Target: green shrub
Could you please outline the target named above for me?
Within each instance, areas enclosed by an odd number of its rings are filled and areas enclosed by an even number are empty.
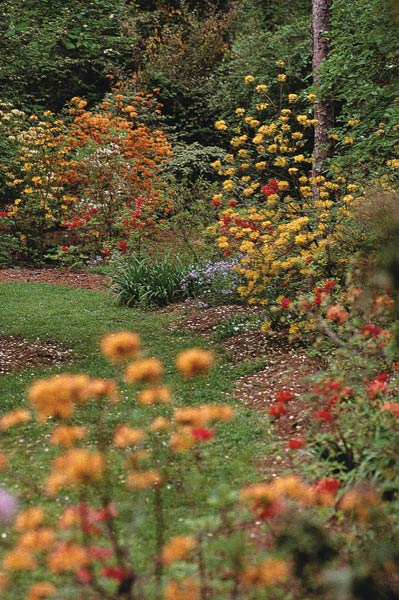
[[[112,284],[111,291],[115,293],[116,303],[128,306],[156,306],[161,307],[174,302],[182,301],[189,297],[191,289],[182,288],[181,283],[190,266],[183,262],[179,256],[172,257],[166,253],[162,258],[157,258],[151,262],[147,259],[134,255],[130,257],[118,267],[116,271],[111,277]]]

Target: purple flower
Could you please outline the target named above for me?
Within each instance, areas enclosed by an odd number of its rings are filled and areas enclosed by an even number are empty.
[[[4,489],[5,488],[0,487],[0,522],[8,522],[12,521],[14,517],[18,510],[18,502],[16,498],[11,494]]]

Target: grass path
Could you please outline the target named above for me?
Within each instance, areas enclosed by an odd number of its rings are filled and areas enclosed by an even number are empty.
[[[74,358],[70,364],[43,369],[34,369],[0,376],[1,413],[23,405],[26,387],[35,379],[59,372],[85,372],[92,376],[109,378],[114,375],[113,368],[105,362],[98,349],[98,342],[105,333],[125,329],[136,331],[142,338],[143,350],[146,355],[159,357],[165,364],[165,382],[175,391],[175,401],[177,405],[188,403],[193,405],[210,402],[231,402],[239,412],[238,417],[231,423],[226,425],[214,444],[217,448],[215,462],[218,455],[229,456],[229,461],[223,460],[221,472],[233,474],[236,481],[231,481],[232,487],[251,477],[251,465],[255,464],[256,458],[266,452],[268,441],[263,417],[240,405],[231,395],[237,377],[251,370],[251,365],[230,366],[221,355],[217,357],[215,366],[208,379],[198,381],[187,389],[187,385],[181,382],[174,371],[174,360],[180,350],[194,346],[205,346],[202,338],[182,331],[168,332],[163,328],[173,317],[161,313],[145,312],[115,306],[106,293],[45,284],[22,284],[2,283],[0,287],[0,301],[2,308],[0,334],[22,335],[26,338],[38,338],[59,342],[72,349]],[[11,430],[5,437],[11,444],[14,434]],[[25,428],[32,430],[32,425]]]

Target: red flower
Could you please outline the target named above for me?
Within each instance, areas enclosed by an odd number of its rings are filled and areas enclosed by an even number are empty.
[[[306,443],[302,440],[298,439],[290,439],[287,444],[286,449],[298,449],[304,446],[305,444]]]
[[[280,304],[283,309],[285,309],[289,307],[292,302],[289,298],[284,297],[281,301]]]
[[[331,478],[326,478],[318,481],[314,486],[316,491],[320,493],[326,493],[333,494],[335,495],[341,485],[339,481],[335,479]]]
[[[191,431],[191,435],[198,441],[202,441],[200,440],[206,441],[210,439],[214,436],[214,430],[206,429],[208,428],[193,428]]]
[[[65,253],[69,251],[69,247],[64,245],[60,247],[61,251]]]
[[[361,334],[366,337],[376,338],[382,333],[382,329],[378,327],[373,323],[370,323],[366,325],[361,329]]]
[[[278,192],[278,181],[275,179],[270,179],[267,184],[261,187],[261,191],[264,195],[266,198]]]
[[[314,413],[314,418],[318,419],[319,420],[327,422],[331,422],[332,420],[332,415],[330,411],[326,409],[323,409]]]
[[[101,560],[110,558],[114,555],[110,549],[99,547],[91,547],[89,550],[89,555],[91,559],[96,560]]]
[[[399,403],[391,402],[386,402],[381,406],[381,410],[384,411],[390,412],[391,413],[398,417],[399,417]]]
[[[219,207],[221,205],[221,201],[218,199],[213,199],[211,202],[212,206],[215,207]]]
[[[77,577],[81,582],[86,583],[86,584],[91,582],[92,578],[92,576],[90,572],[86,569],[81,568],[83,569],[78,570],[76,574]]]
[[[238,203],[236,200],[230,200],[228,204],[230,205],[228,206],[235,207],[236,207]]]
[[[274,418],[278,418],[281,416],[287,415],[287,410],[283,404],[282,403],[278,403],[278,404],[273,405],[269,408],[268,412],[269,416],[273,417]]]
[[[106,248],[102,250],[102,254],[105,256],[109,256],[110,254],[110,250],[107,248]]]
[[[5,212],[0,212],[0,217],[7,218],[8,218],[8,214]]]
[[[278,403],[283,403],[293,399],[294,398],[294,394],[291,392],[287,390],[281,390],[277,395],[276,399]]]
[[[114,518],[118,515],[112,503],[110,503],[104,508],[94,511],[93,512],[91,516],[92,521],[103,521],[107,519]]]
[[[121,253],[121,254],[125,254],[127,250],[127,241],[123,240],[118,243],[118,248]]]
[[[390,379],[390,375],[386,373],[381,373],[376,376],[375,380],[378,381],[387,383]]]
[[[371,400],[375,398],[376,395],[380,393],[384,393],[387,389],[387,382],[376,379],[367,386],[368,395]]]
[[[115,579],[117,581],[122,581],[128,577],[129,577],[130,573],[124,569],[120,567],[104,567],[101,572],[102,575],[111,579]]]
[[[281,505],[275,502],[264,505],[257,502],[254,506],[254,510],[256,513],[258,518],[265,520],[271,518],[280,512],[281,512]]]

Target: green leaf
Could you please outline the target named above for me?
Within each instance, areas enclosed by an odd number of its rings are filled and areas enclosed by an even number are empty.
[[[24,21],[14,25],[14,30],[17,32],[23,32],[27,30],[29,28],[30,24],[29,22],[25,21]]]

